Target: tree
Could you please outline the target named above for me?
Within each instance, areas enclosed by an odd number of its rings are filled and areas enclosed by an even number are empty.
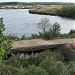
[[[50,26],[49,19],[45,18],[41,19],[41,20],[38,24],[38,28],[42,29],[44,34],[45,31],[46,33],[46,31],[49,27]]]
[[[59,24],[57,22],[52,25],[51,26],[49,29],[49,31],[52,37],[53,38],[57,37],[60,33],[61,28]]]
[[[5,30],[3,22],[3,18],[0,18],[0,60],[1,60],[5,57],[3,56],[7,56],[6,55],[9,51],[11,47],[11,40],[7,38],[3,35],[3,31]]]

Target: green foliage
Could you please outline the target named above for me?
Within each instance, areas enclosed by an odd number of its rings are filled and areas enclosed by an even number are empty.
[[[52,35],[51,34],[52,38],[54,38],[60,35],[61,26],[60,28],[60,26],[57,22],[53,24],[49,29],[49,31]]]
[[[24,34],[21,38],[21,40],[27,39],[27,38]]]
[[[4,55],[5,57],[6,55],[9,51],[11,47],[11,40],[9,39],[8,41],[8,37],[7,39],[3,34],[4,29],[5,30],[3,22],[3,18],[0,18],[0,60],[3,59]]]
[[[38,56],[41,61],[42,62],[45,58],[46,60],[46,58],[50,60],[54,60],[58,61],[58,60],[62,61],[64,56],[63,56],[61,52],[52,52],[48,50],[46,51],[45,51],[39,54]]]
[[[27,39],[34,39],[39,38],[39,35],[37,34],[33,34]]]
[[[43,39],[47,39],[48,40],[53,39],[52,36],[53,35],[49,32],[47,31],[43,33],[42,37]]]
[[[75,38],[75,33],[70,33],[72,34],[63,34],[58,38],[64,38],[62,39],[67,38]]]
[[[10,65],[14,67],[19,67],[17,68],[21,67],[21,60],[19,56],[17,55],[18,56],[14,55],[7,60],[9,61],[6,61],[6,64]]]
[[[44,69],[47,70],[45,71],[49,73],[49,75],[69,75],[66,73],[68,73],[67,69],[63,62],[59,61],[51,60],[47,59],[43,61],[40,66]]]
[[[21,38],[21,40],[28,39],[33,39],[38,38],[49,39],[47,40],[57,38],[59,36],[60,36],[61,33],[60,32],[61,28],[59,24],[57,22],[52,25],[49,23],[49,19],[45,18],[44,18],[42,19],[41,20],[38,24],[38,28],[42,29],[43,31],[44,32],[39,32],[39,35],[35,34],[33,34],[29,37],[26,37],[24,34]]]
[[[20,75],[48,75],[48,74],[45,70],[40,67],[37,67],[33,65],[29,67],[27,67],[29,68],[23,71],[22,72]]]
[[[23,57],[18,55],[14,55],[9,58],[8,60],[4,60],[2,64],[0,64],[0,75],[75,75],[75,62],[71,62],[67,63],[62,60],[64,60],[62,55],[61,52],[52,52],[48,50],[40,53],[34,54],[33,54],[28,57],[24,56]]]
[[[5,37],[12,40],[19,40],[20,38],[18,36],[12,35],[6,35]]]
[[[70,62],[68,65],[68,69],[70,73],[70,75],[75,75],[75,62],[73,61],[74,62]]]
[[[43,33],[42,38],[47,39],[53,39],[59,37],[61,33],[60,32],[61,28],[59,24],[57,23],[55,23],[49,27],[49,30]]]
[[[24,2],[1,2],[0,5],[67,5],[72,4],[73,6],[73,3],[68,3],[56,2],[28,2],[30,3]]]
[[[75,18],[75,6],[71,5],[67,5],[69,6],[66,6],[60,9],[58,12],[59,15],[65,17],[70,17]]]
[[[46,29],[47,31],[50,25],[49,20],[50,19],[44,18],[42,19],[41,20],[38,24],[38,28],[42,29],[44,34],[45,31],[46,33]]]
[[[33,64],[38,66],[41,62],[47,58],[51,60],[51,59],[56,60],[63,60],[63,57],[61,53],[59,52],[55,53],[57,52],[53,52],[53,53],[50,51],[46,51],[35,55],[34,54],[30,55],[30,56],[27,61],[28,61],[28,65],[33,65]]]
[[[43,31],[43,33],[39,34],[39,37],[41,37],[45,39],[52,39],[58,37],[60,34],[61,27],[60,26],[57,22],[52,25],[50,24],[48,19],[46,18],[42,19],[41,20],[38,24],[38,28],[42,29]]]
[[[7,65],[3,63],[4,64],[0,64],[0,75],[18,75],[18,69],[17,68],[10,65]]]
[[[31,34],[31,36],[27,36],[23,35],[21,38],[21,40],[26,40],[39,38],[40,36],[37,34]]]
[[[75,30],[71,29],[69,33],[69,35],[75,33]]]

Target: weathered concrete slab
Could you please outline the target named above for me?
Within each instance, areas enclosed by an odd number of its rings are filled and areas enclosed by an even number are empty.
[[[14,41],[12,47],[11,51],[13,52],[17,52],[17,51],[21,52],[35,50],[42,50],[46,49],[55,48],[64,44],[68,44],[75,43],[75,39],[74,38],[72,39],[64,39],[50,40],[36,39],[28,40]]]
[[[56,43],[54,43],[50,41],[48,41],[41,39],[33,39],[31,40],[27,40],[15,41],[14,40],[12,49],[20,48],[25,47],[30,47],[33,46],[31,47],[35,46],[46,45],[58,44]]]

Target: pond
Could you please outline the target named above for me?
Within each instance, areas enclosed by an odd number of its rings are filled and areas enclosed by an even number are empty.
[[[39,30],[37,25],[42,18],[48,18],[49,19],[51,24],[54,24],[55,22],[59,23],[62,29],[61,28],[61,33],[68,33],[70,30],[75,28],[75,20],[66,18],[63,18],[58,16],[44,15],[33,14],[29,14],[28,10],[30,9],[0,9],[0,17],[3,17],[6,30],[5,29],[4,34],[8,35],[12,34],[10,35],[16,35],[20,37],[23,35],[27,35],[27,36],[32,34],[36,34],[34,33],[38,34],[40,30],[40,28]]]

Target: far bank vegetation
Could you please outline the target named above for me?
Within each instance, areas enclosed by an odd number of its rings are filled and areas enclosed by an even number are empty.
[[[50,5],[48,6],[42,6],[33,10],[29,10],[29,13],[36,14],[49,15],[56,15],[64,17],[75,18],[75,5]]]

